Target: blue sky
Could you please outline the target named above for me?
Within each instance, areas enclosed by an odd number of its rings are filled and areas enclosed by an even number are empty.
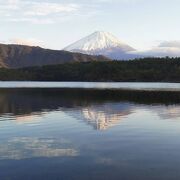
[[[167,47],[171,47],[180,48],[180,20],[179,22],[180,13],[179,9],[180,5],[180,0],[45,0],[0,0],[0,42],[5,43],[21,43],[39,45],[49,48],[56,49],[61,49],[75,41],[94,32],[94,31],[101,30],[110,32],[119,38],[119,39],[140,50],[162,46],[163,43],[168,44]]]

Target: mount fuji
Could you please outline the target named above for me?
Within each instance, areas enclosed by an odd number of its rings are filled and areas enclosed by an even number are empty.
[[[98,31],[70,45],[63,49],[63,50],[68,51],[75,52],[92,55],[103,55],[109,58],[119,60],[124,60],[133,59],[137,57],[139,57],[138,56],[130,52],[136,51],[134,48],[124,43],[119,40],[115,36],[108,32],[100,31]]]

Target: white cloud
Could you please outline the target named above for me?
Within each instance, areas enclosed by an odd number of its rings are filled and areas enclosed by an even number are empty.
[[[9,42],[13,44],[23,45],[36,46],[44,46],[44,43],[41,41],[37,39],[31,38],[24,39],[22,38],[13,38],[12,40],[11,38]]]
[[[160,43],[159,46],[160,47],[169,47],[176,48],[180,48],[180,41],[164,41]]]
[[[27,22],[44,24],[48,24],[56,22],[60,19],[57,18],[63,19],[61,18],[64,17],[68,15],[71,15],[76,12],[80,9],[80,5],[79,5],[75,3],[64,3],[46,2],[34,1],[26,0],[28,1],[16,0],[7,0],[9,1],[0,0],[0,21],[4,21],[9,22],[7,21],[14,22]],[[5,14],[9,14],[6,17]]]
[[[45,16],[53,14],[62,13],[67,13],[71,12],[76,11],[78,10],[79,6],[75,4],[66,4],[50,3],[45,3],[47,2],[41,3],[37,3],[39,2],[34,3],[28,2],[27,4],[31,5],[30,6],[26,12],[24,13],[25,15],[40,16]]]
[[[155,46],[150,49],[138,51],[139,50],[132,52],[131,53],[131,54],[135,54],[143,56],[156,57],[163,57],[167,56],[172,57],[180,57],[180,41],[162,41],[161,43],[156,46]]]
[[[105,3],[135,3],[140,2],[145,0],[93,0],[94,2]]]
[[[17,4],[21,1],[19,0],[7,0],[8,4],[15,5],[13,4]]]
[[[35,24],[51,24],[55,23],[55,20],[51,18],[43,18],[29,17],[19,17],[15,18],[11,17],[8,17],[6,20],[10,22],[27,22]]]
[[[148,49],[150,50],[135,51],[130,54],[142,55],[140,56],[155,57],[167,57],[165,56],[174,57],[180,57],[180,48],[176,48],[172,47],[171,48],[165,47],[155,47],[157,48]]]

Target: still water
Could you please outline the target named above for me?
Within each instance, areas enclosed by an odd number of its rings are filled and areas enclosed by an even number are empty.
[[[108,96],[101,96],[94,92],[83,90],[64,90],[52,89],[0,89],[0,180],[86,180],[107,180],[111,179],[134,180],[171,180],[180,179],[180,105],[177,103],[165,104],[158,100],[150,101],[132,100],[131,96],[124,99]],[[140,97],[144,99],[147,97]]]
[[[17,81],[11,81],[13,82],[5,81],[0,81],[0,88],[74,88],[93,89],[121,89],[140,90],[154,90],[173,91],[180,91],[180,83],[166,83],[158,82],[154,83],[140,82],[45,82]]]

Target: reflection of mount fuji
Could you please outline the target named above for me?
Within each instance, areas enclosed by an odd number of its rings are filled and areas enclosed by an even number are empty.
[[[115,125],[120,121],[121,117],[125,116],[131,113],[127,110],[124,112],[120,112],[114,113],[112,108],[110,111],[97,111],[96,109],[92,108],[86,108],[82,110],[82,112],[85,118],[88,122],[88,124],[90,124],[96,129],[100,130],[104,130]]]
[[[125,103],[121,102],[123,103],[107,103],[99,105],[96,104],[85,107],[79,108],[74,114],[74,111],[67,111],[63,109],[66,113],[73,117],[77,119],[83,120],[93,127],[94,129],[101,130],[105,130],[118,124],[121,120],[133,112],[131,110],[131,106],[129,103]]]

